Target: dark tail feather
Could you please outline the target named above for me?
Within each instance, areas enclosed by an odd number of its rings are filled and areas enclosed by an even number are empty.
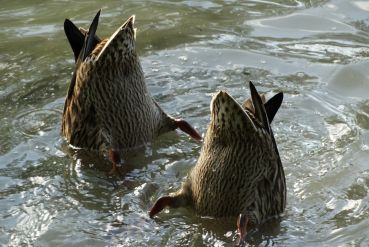
[[[268,118],[270,124],[273,120],[282,103],[283,99],[283,93],[281,92],[275,95],[264,104],[264,105]]]
[[[73,22],[68,19],[65,19],[64,24],[64,31],[66,35],[70,45],[73,51],[75,59],[76,62],[77,60],[79,55],[82,49],[84,42],[85,37],[84,36],[80,30],[75,26]]]
[[[254,107],[255,111],[255,115],[262,123],[269,133],[271,133],[270,124],[264,105],[255,87],[251,81],[248,83],[250,84],[250,88],[252,100]]]
[[[82,61],[84,61],[87,56],[90,55],[94,48],[95,33],[96,33],[97,28],[100,14],[101,10],[99,10],[93,20],[89,28],[89,30],[85,38],[84,43],[84,47],[82,53]]]

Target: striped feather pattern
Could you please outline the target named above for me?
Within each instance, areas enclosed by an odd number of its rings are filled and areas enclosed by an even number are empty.
[[[214,98],[212,104],[212,117],[197,164],[189,175],[193,198],[193,205],[198,214],[218,217],[229,216],[236,216],[242,212],[246,213],[259,223],[269,216],[283,212],[285,205],[285,193],[283,168],[279,170],[280,157],[275,153],[272,138],[250,111],[244,109],[230,96],[224,92],[219,92]]]
[[[254,109],[249,102],[242,107],[229,95],[225,92],[221,91],[214,96],[211,105],[211,120],[204,141],[198,161],[179,191],[171,195],[171,200],[166,206],[178,205],[175,199],[180,198],[182,205],[194,208],[197,214],[218,217],[237,216],[241,213],[247,216],[251,223],[258,224],[270,217],[283,213],[286,203],[286,196],[285,175],[272,132],[268,134],[269,128],[262,123],[254,114]],[[155,204],[150,213],[150,217],[159,212],[163,207],[157,208]]]
[[[176,128],[175,120],[166,114],[162,110],[151,97],[146,87],[144,76],[135,48],[135,30],[133,26],[134,18],[132,15],[109,39],[105,39],[98,43],[84,61],[78,60],[70,88],[70,92],[66,100],[63,116],[62,131],[64,135],[71,144],[79,147],[98,150],[108,146],[112,146],[117,149],[122,149],[136,147],[151,141],[158,135]]]

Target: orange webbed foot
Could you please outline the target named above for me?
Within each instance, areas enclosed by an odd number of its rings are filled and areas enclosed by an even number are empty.
[[[155,203],[153,207],[152,207],[148,213],[149,213],[149,217],[152,218],[166,207],[174,206],[173,205],[175,200],[173,197],[169,196],[165,196],[160,198],[159,198]]]
[[[246,236],[247,236],[247,229],[249,221],[248,217],[246,215],[242,214],[240,214],[237,220],[238,233],[239,235],[240,236],[238,241],[237,246],[241,246],[242,243],[243,245]]]
[[[201,141],[202,139],[202,138],[199,132],[186,121],[182,119],[177,119],[176,118],[175,123],[177,127],[178,128],[192,137],[193,139]]]
[[[109,151],[109,159],[112,163],[112,168],[108,174],[110,176],[116,177],[117,176],[122,176],[122,175],[119,170],[118,166],[121,162],[120,156],[118,151],[113,148],[110,148]]]

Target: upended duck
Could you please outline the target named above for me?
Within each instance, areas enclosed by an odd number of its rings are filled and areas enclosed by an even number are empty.
[[[62,133],[73,146],[95,150],[109,150],[109,156],[113,162],[113,171],[117,171],[115,165],[119,160],[118,150],[133,148],[152,141],[158,136],[164,133],[178,128],[185,132],[195,139],[201,140],[200,134],[189,124],[184,120],[174,118],[166,114],[148,92],[146,85],[143,71],[135,49],[135,40],[136,30],[134,26],[135,16],[132,16],[118,28],[110,38],[100,39],[96,34],[100,12],[99,10],[88,30],[79,29],[67,18],[64,23],[65,33],[74,53],[75,61],[75,68],[64,105],[62,125]]]
[[[194,209],[197,214],[207,216],[219,217],[238,216],[237,222],[240,239],[244,239],[249,228],[262,223],[270,217],[279,215],[284,211],[286,203],[286,188],[284,171],[272,130],[270,125],[283,100],[283,93],[277,94],[264,104],[265,98],[260,96],[250,81],[251,100],[246,100],[242,106],[226,92],[220,91],[213,98],[211,104],[211,120],[206,133],[200,155],[196,164],[178,191],[168,196],[160,197],[149,211],[150,218],[154,216],[166,207],[176,208],[181,207],[189,207]]]

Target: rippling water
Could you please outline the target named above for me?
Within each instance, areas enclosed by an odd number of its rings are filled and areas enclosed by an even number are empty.
[[[66,245],[75,246],[230,246],[237,238],[234,219],[220,220],[196,216],[186,209],[166,211],[153,220],[148,217],[147,210],[159,196],[176,190],[198,157],[201,145],[180,132],[166,134],[153,143],[127,157],[125,167],[126,177],[115,186],[105,173],[110,169],[108,160],[87,152],[71,150],[60,135],[61,112],[73,67],[73,56],[63,32],[63,19],[69,17],[79,25],[86,27],[98,9],[103,8],[98,33],[101,37],[109,35],[131,14],[136,14],[138,49],[151,93],[168,113],[186,118],[204,133],[209,121],[209,105],[212,93],[225,88],[240,101],[249,95],[246,81],[253,80],[260,92],[285,92],[285,100],[273,123],[274,131],[286,173],[288,192],[288,207],[280,222],[269,222],[251,235],[249,241],[250,245],[283,246],[356,246],[369,244],[369,212],[369,69],[369,2],[338,0],[334,1],[262,0],[226,1],[127,1],[123,4],[115,1],[11,1],[3,2],[0,11],[0,137],[0,244],[11,246],[31,245],[42,246]]]

